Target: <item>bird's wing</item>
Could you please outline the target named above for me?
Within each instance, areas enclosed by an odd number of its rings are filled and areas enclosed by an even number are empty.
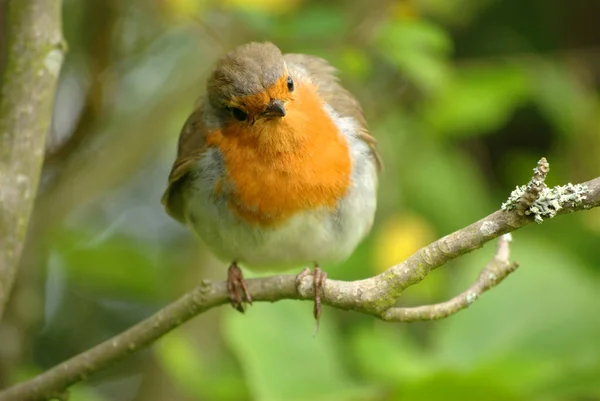
[[[382,162],[376,146],[376,139],[369,133],[362,109],[359,103],[353,95],[340,85],[338,77],[336,75],[336,69],[326,61],[318,57],[300,54],[287,54],[283,56],[287,64],[300,69],[307,73],[312,82],[317,85],[319,95],[340,115],[346,117],[352,117],[360,126],[359,138],[364,141],[368,145],[379,171],[382,167]]]
[[[182,198],[182,193],[179,189],[183,185],[188,174],[194,167],[198,159],[206,148],[206,142],[207,128],[202,118],[203,102],[201,99],[197,105],[194,112],[187,119],[182,128],[179,136],[177,157],[172,167],[168,180],[168,185],[162,197],[162,202],[167,213],[172,217],[180,222],[185,223],[183,199]]]

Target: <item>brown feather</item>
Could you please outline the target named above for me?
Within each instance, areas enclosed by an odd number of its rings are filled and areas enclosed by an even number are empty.
[[[183,223],[185,222],[183,201],[181,197],[182,193],[179,189],[184,185],[186,176],[193,168],[196,162],[206,147],[206,140],[207,130],[202,118],[203,103],[201,99],[197,105],[195,111],[188,117],[181,130],[178,142],[178,152],[177,157],[172,167],[168,180],[168,185],[162,197],[161,201],[169,215],[178,221]]]

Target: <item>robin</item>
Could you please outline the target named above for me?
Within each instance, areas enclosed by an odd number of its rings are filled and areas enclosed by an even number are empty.
[[[181,130],[177,154],[162,201],[169,215],[192,229],[220,259],[228,263],[228,292],[232,306],[243,313],[245,303],[252,304],[252,299],[238,265],[255,270],[282,270],[314,264],[314,274],[307,266],[297,277],[297,284],[307,275],[314,275],[314,315],[318,322],[320,314],[320,296],[327,276],[318,263],[343,262],[372,228],[376,205],[377,176],[381,166],[374,139],[369,133],[359,102],[337,82],[334,68],[321,58],[300,54],[283,54],[273,43],[248,43],[234,49],[219,60],[207,83],[207,92],[199,101]]]

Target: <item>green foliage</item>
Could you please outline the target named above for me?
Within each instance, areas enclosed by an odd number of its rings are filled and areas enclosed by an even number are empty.
[[[323,319],[322,327],[315,339],[312,335],[316,327],[308,304],[295,302],[284,302],[273,305],[263,304],[253,306],[247,315],[230,314],[226,316],[224,333],[230,345],[239,358],[243,371],[252,391],[253,399],[262,401],[291,400],[367,400],[369,393],[350,378],[348,370],[343,363],[343,355],[336,340],[340,335],[327,319]]]
[[[202,378],[206,377],[206,368],[202,356],[194,346],[193,342],[188,339],[184,333],[179,332],[175,332],[160,340],[155,346],[155,350],[158,358],[165,372],[171,376],[179,388],[196,397],[206,396],[206,383]]]
[[[590,114],[597,113],[597,94],[591,92],[569,72],[568,67],[551,61],[538,63],[533,79],[533,85],[535,89],[534,98],[545,116],[555,125],[558,132],[568,137],[577,134],[581,128],[581,124],[589,118]]]
[[[529,399],[542,394],[549,399],[561,399],[553,394],[553,389],[561,388],[561,394],[582,391],[589,397],[597,397],[600,393],[596,379],[590,378],[591,372],[597,372],[600,367],[600,343],[596,340],[600,334],[600,320],[594,317],[600,298],[598,291],[598,278],[583,274],[579,259],[569,251],[554,249],[551,243],[517,235],[511,253],[518,255],[522,268],[494,291],[487,294],[469,309],[468,313],[459,314],[442,323],[436,345],[442,364],[458,369],[481,370],[491,377],[500,378],[505,386]],[[469,255],[465,267],[472,272],[479,270],[487,255]],[[460,287],[464,288],[468,280],[462,280]]]
[[[507,65],[500,66],[461,69],[456,75],[446,86],[437,93],[425,109],[423,119],[431,125],[431,130],[445,137],[464,136],[475,136],[503,125],[510,119],[514,112],[527,98],[530,92],[526,72],[521,68]]]
[[[382,25],[379,29],[376,42],[377,47],[383,56],[403,73],[407,76],[410,81],[425,91],[435,91],[446,84],[450,71],[447,59],[451,49],[451,41],[446,32],[438,26],[424,21],[391,21]]]
[[[67,273],[68,277],[77,283],[84,291],[116,296],[126,298],[154,299],[161,294],[161,279],[158,269],[149,257],[148,250],[143,244],[138,243],[131,238],[116,236],[108,238],[87,238],[84,233],[67,231],[60,234],[56,241],[58,256]]]
[[[57,100],[54,145],[75,132],[87,138],[73,153],[78,157],[61,159],[47,169],[28,255],[13,312],[14,327],[2,332],[3,356],[17,354],[0,380],[7,382],[23,377],[21,372],[37,372],[114,335],[205,279],[223,280],[226,266],[214,260],[190,233],[167,218],[159,202],[175,152],[176,137],[216,58],[232,46],[252,40],[272,40],[287,52],[304,52],[326,58],[339,69],[343,84],[360,100],[384,160],[376,224],[371,235],[345,264],[324,267],[333,279],[359,279],[381,272],[381,262],[426,245],[433,235],[446,235],[498,209],[517,185],[527,184],[536,161],[546,155],[551,165],[549,181],[554,184],[582,181],[599,175],[600,129],[597,69],[584,45],[600,38],[598,27],[570,30],[596,11],[547,2],[535,13],[535,4],[472,0],[453,1],[431,0],[385,2],[296,0],[208,1],[182,0],[85,2],[66,0],[64,12],[69,52]],[[242,316],[227,306],[205,314],[160,340],[149,353],[129,359],[74,389],[73,400],[127,400],[144,396],[144,401],[233,400],[377,400],[438,400],[555,401],[600,399],[599,239],[600,213],[594,210],[516,231],[511,254],[522,268],[463,312],[443,321],[399,325],[325,307],[319,333],[315,338],[311,303],[291,301],[254,305]],[[493,253],[490,245],[432,273],[422,284],[407,291],[399,301],[403,305],[442,301],[466,289]],[[398,241],[397,249],[379,244],[389,239]],[[560,14],[566,23],[547,23]]]

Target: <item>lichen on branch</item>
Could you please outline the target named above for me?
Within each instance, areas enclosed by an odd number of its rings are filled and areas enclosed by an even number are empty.
[[[556,186],[552,188],[543,188],[533,203],[524,210],[524,215],[528,216],[532,215],[536,223],[540,224],[546,219],[554,218],[560,211],[566,207],[574,207],[582,205],[588,193],[588,188],[582,184],[569,184]],[[515,210],[520,201],[527,192],[527,186],[521,186],[513,190],[508,200],[502,204],[502,210],[510,211]]]
[[[549,171],[549,165],[546,159],[542,157],[534,170],[533,177],[527,185],[519,186],[512,191],[507,201],[501,205],[501,209],[509,211],[516,210],[519,215],[526,216],[533,216],[536,223],[541,224],[545,218],[552,218],[556,216],[559,211],[566,207],[575,207],[581,205],[586,198],[588,188],[583,184],[574,185],[570,183],[566,185],[560,185],[552,188],[548,188],[545,183],[545,179]]]

